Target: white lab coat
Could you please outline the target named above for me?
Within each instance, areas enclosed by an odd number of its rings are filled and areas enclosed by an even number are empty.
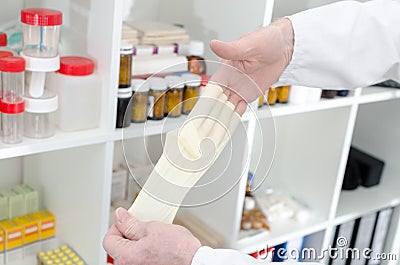
[[[282,74],[277,84],[302,85],[314,87],[335,88],[350,88],[363,87],[389,79],[400,82],[400,0],[374,0],[369,2],[363,3],[348,1],[343,1],[318,8],[308,10],[289,17],[292,22],[295,36],[294,52],[291,63]],[[214,249],[207,247],[201,247],[193,258],[192,265],[248,265],[265,264],[265,261],[259,261],[246,254],[234,250],[224,249]]]

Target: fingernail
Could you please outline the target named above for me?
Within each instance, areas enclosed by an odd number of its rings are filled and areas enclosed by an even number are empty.
[[[118,222],[122,224],[123,223],[129,218],[129,213],[123,208],[119,207],[116,211],[116,214]]]

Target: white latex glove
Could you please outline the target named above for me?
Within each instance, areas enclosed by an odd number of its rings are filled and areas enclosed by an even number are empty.
[[[223,42],[219,40],[215,40],[211,41],[210,46],[214,53],[223,59],[221,64],[216,73],[212,76],[211,80],[224,86],[224,93],[228,96],[228,100],[232,102],[235,106],[242,105],[241,100],[249,103],[255,100],[269,87],[276,82],[292,58],[294,42],[294,35],[292,26],[290,20],[285,18],[276,21],[267,26],[246,34],[239,39],[232,42]],[[249,78],[245,78],[239,71],[248,75],[256,85],[251,83]],[[240,114],[243,109],[236,107],[236,111]]]
[[[107,253],[113,257],[119,265],[141,265],[145,264],[158,265],[190,265],[195,254],[201,246],[200,241],[191,234],[186,228],[176,225],[165,224],[160,222],[141,222],[134,218],[129,212],[122,208],[118,208],[115,212],[115,223],[109,230],[103,240],[103,246]]]

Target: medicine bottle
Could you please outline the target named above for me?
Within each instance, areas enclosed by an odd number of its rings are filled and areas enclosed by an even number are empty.
[[[7,46],[7,34],[2,32],[0,32],[0,51],[4,51],[10,52],[13,54],[15,53],[8,47]]]
[[[337,92],[337,96],[344,97],[348,96],[349,92],[349,90],[338,90]]]
[[[166,102],[166,112],[169,117],[178,117],[180,116],[182,112],[182,108],[183,90],[185,86],[185,83],[183,78],[176,76],[169,76],[165,77],[168,83],[168,88]]]
[[[194,41],[190,41],[189,45],[189,49],[187,58],[188,62],[188,69],[191,73],[200,75],[202,74],[206,74],[206,64],[203,57],[204,51],[204,43],[201,41],[192,40]]]
[[[101,94],[102,84],[101,80],[95,71],[95,65],[93,60],[87,57],[75,56],[65,56],[60,58],[60,69],[56,72],[51,72],[46,75],[46,85],[49,90],[55,91],[58,96],[58,110],[56,114],[56,122],[59,128],[64,131],[75,131],[95,128],[99,126],[101,106]]]
[[[182,77],[183,78],[185,82],[185,86],[183,94],[182,113],[185,114],[189,114],[190,112],[194,107],[198,99],[200,92],[200,88],[201,82],[202,80],[200,75],[194,74],[183,74]]]
[[[258,108],[260,108],[264,105],[264,101],[265,99],[264,95],[260,95],[258,101]]]
[[[0,107],[2,114],[2,140],[4,143],[11,144],[22,142],[23,130],[23,114],[25,106],[23,97],[24,93],[24,81],[25,61],[23,58],[15,56],[6,57],[0,58],[0,64],[2,96]]]
[[[277,89],[274,87],[270,87],[268,90],[267,103],[270,105],[275,105],[277,101]]]
[[[289,99],[290,86],[281,86],[277,88],[277,102],[282,103],[287,103]]]
[[[160,120],[164,118],[165,106],[165,102],[167,87],[167,82],[164,78],[158,77],[152,77],[148,80],[150,84],[149,98],[148,96],[149,101],[148,118],[152,120]]]
[[[335,97],[337,95],[337,91],[335,90],[323,89],[321,94],[321,98],[326,98],[330,99]]]
[[[120,59],[119,80],[119,88],[126,88],[131,87],[132,71],[132,63],[133,49],[133,45],[128,43],[121,43],[120,52]]]
[[[58,56],[60,29],[62,22],[62,13],[57,10],[42,8],[29,8],[21,10],[22,33],[23,51],[26,56],[37,57],[54,57]]]
[[[138,123],[145,122],[147,118],[148,110],[148,96],[150,88],[150,86],[149,82],[143,79],[132,79],[132,89],[133,93],[132,98],[132,102],[131,121],[135,123]]]
[[[130,114],[132,110],[132,104],[131,100],[132,96],[132,91],[130,87],[129,88],[121,89],[118,90],[117,112],[116,124],[116,128],[124,128],[129,127],[131,123]]]
[[[58,108],[58,98],[56,94],[51,90],[45,90],[44,94],[39,98],[35,98],[27,96],[25,98],[24,128],[24,136],[38,139],[52,137],[55,133],[55,113]]]

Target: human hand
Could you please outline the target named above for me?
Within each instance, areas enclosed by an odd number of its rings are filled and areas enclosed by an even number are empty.
[[[201,246],[200,241],[196,238],[185,228],[181,226],[165,224],[160,222],[142,222],[134,218],[129,212],[122,208],[118,208],[115,212],[114,216],[115,222],[104,237],[103,246],[107,253],[113,257],[119,265],[141,265],[145,264],[160,265],[190,265],[196,252]]]
[[[221,65],[210,80],[224,86],[224,93],[228,96],[228,100],[232,102],[235,106],[243,106],[239,108],[236,107],[238,113],[245,110],[247,104],[257,99],[270,86],[278,80],[283,71],[290,62],[293,53],[294,39],[293,29],[289,19],[284,18],[276,21],[267,26],[246,34],[237,40],[230,42],[224,42],[217,40],[211,41],[210,46],[214,53],[223,59]],[[250,80],[241,73],[247,74],[252,79]]]

